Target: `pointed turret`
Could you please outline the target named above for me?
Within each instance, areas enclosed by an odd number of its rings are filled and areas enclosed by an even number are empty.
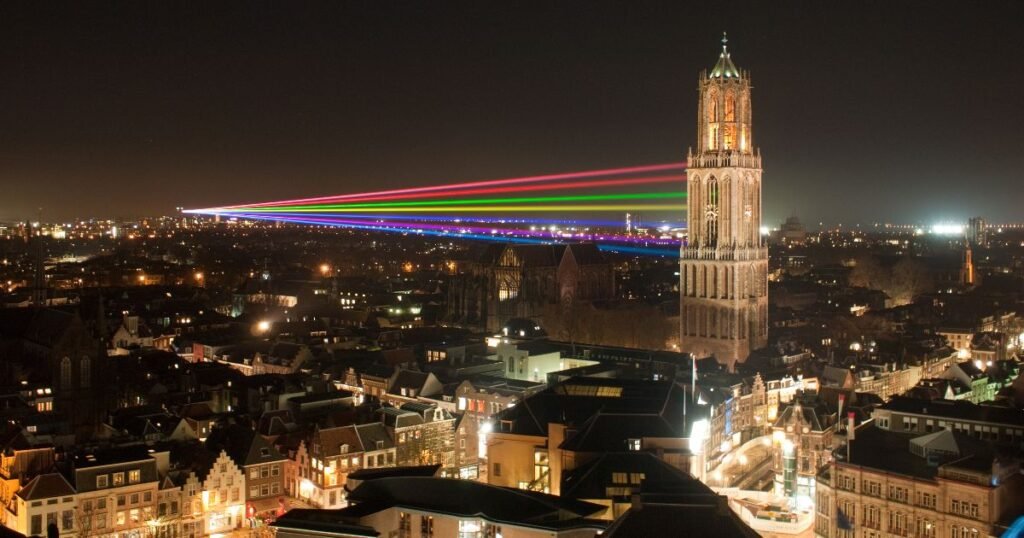
[[[709,78],[738,78],[741,76],[739,71],[731,60],[730,54],[727,49],[727,44],[728,40],[725,32],[723,32],[722,43],[722,52],[720,53],[718,61],[709,74]]]

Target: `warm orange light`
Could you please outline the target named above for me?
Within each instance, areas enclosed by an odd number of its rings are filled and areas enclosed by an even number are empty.
[[[331,267],[329,264],[325,263],[320,265],[320,271],[324,276],[328,275],[331,271]]]

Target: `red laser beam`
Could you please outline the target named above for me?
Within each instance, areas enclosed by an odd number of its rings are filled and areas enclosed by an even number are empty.
[[[569,179],[631,174],[685,168],[686,163],[672,163],[664,164],[628,167],[582,172],[542,175],[525,177],[471,182],[455,184],[390,190],[351,194],[289,200],[268,202],[244,205],[225,206],[218,209],[235,209],[278,206],[279,205],[294,205],[310,203],[324,203],[336,201],[358,199],[375,196],[405,195],[416,193],[446,191],[446,195],[455,194],[449,191],[456,191],[478,187],[494,187],[500,185],[522,184]]]

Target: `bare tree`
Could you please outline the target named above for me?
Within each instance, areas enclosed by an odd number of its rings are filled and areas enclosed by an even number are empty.
[[[93,499],[89,501],[81,501],[76,503],[75,516],[79,538],[85,538],[101,534],[96,528],[96,518],[97,512],[95,506],[99,499]]]
[[[903,257],[893,267],[890,282],[890,288],[886,291],[897,305],[907,304],[913,301],[916,296],[929,290],[933,285],[929,272],[923,263],[910,257]]]
[[[877,290],[885,290],[889,285],[890,277],[889,272],[882,265],[876,257],[869,254],[865,254],[856,259],[854,267],[849,276],[849,285],[857,287],[862,287]]]

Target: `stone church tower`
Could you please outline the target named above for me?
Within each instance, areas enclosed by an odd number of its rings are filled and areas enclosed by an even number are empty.
[[[691,148],[688,158],[688,241],[680,251],[681,333],[682,350],[698,357],[713,356],[731,369],[735,363],[745,361],[750,351],[767,345],[767,248],[761,238],[761,157],[753,142],[749,74],[736,68],[731,59],[723,36],[723,46],[718,61],[710,73],[704,71],[700,75],[696,150]]]

